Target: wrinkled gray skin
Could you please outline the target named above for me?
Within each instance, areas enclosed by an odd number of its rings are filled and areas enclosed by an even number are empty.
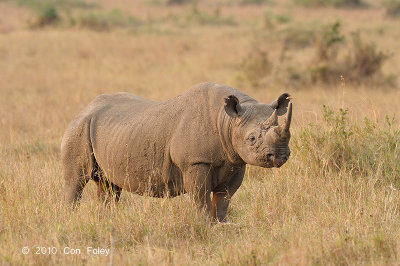
[[[286,162],[290,154],[288,145],[290,137],[289,129],[291,114],[291,102],[286,121],[278,126],[277,116],[285,114],[289,103],[289,94],[283,94],[270,105],[260,103],[243,93],[230,87],[211,83],[204,83],[196,86],[179,96],[163,102],[155,102],[143,99],[128,93],[121,93],[98,96],[70,123],[64,135],[61,146],[62,165],[65,182],[65,197],[68,202],[75,203],[80,199],[85,184],[90,180],[97,181],[99,198],[106,201],[114,197],[117,202],[122,189],[139,194],[157,197],[174,196],[184,193],[189,193],[200,208],[204,208],[211,213],[212,219],[224,221],[230,199],[242,183],[246,164],[264,167],[279,167]],[[209,197],[213,191],[213,200]]]

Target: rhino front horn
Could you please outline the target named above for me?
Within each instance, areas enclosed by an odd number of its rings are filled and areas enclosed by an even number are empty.
[[[283,131],[285,132],[289,132],[290,124],[291,124],[292,112],[292,102],[289,102],[288,110],[287,113],[286,120],[283,126]]]

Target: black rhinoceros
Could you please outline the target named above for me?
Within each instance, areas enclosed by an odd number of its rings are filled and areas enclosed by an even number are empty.
[[[106,199],[112,196],[118,201],[122,189],[132,192],[157,197],[175,196],[188,192],[199,206],[210,213],[213,220],[224,221],[230,199],[242,183],[245,171],[246,164],[264,167],[280,167],[288,160],[290,153],[288,145],[290,138],[289,130],[292,113],[292,105],[287,93],[283,94],[275,101],[268,105],[257,101],[245,94],[228,86],[211,83],[204,83],[196,86],[181,95],[166,101],[158,102],[146,100],[129,93],[120,93],[98,96],[70,123],[64,135],[61,146],[62,168],[65,181],[65,194],[67,202],[76,203],[80,198],[85,184],[90,180],[94,180],[98,185],[98,193],[101,198]],[[278,125],[277,117],[288,112],[284,124]]]

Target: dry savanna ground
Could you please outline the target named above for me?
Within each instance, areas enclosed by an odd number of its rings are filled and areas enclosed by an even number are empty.
[[[152,265],[167,264],[181,265],[316,264],[398,264],[400,253],[400,138],[398,118],[400,111],[400,96],[397,78],[400,68],[400,18],[387,15],[383,1],[368,1],[359,6],[305,5],[306,1],[220,1],[202,0],[195,4],[171,5],[162,0],[39,1],[0,1],[0,265],[48,264],[87,265],[108,264],[111,256],[85,254],[87,247],[114,248],[112,259],[115,265],[134,264]],[[84,192],[81,206],[73,212],[62,205],[63,189],[60,162],[60,140],[69,121],[98,94],[125,91],[154,100],[164,100],[182,93],[194,84],[207,81],[230,85],[267,104],[285,91],[292,94],[294,105],[291,146],[292,156],[280,170],[248,167],[244,183],[232,200],[228,216],[230,223],[211,226],[203,214],[197,212],[189,198],[185,196],[169,199],[156,199],[123,193],[119,206],[106,208],[97,202],[94,184],[89,184]],[[36,247],[54,247],[59,251],[52,255],[36,255]],[[81,255],[65,255],[62,250],[66,247],[81,249]],[[32,250],[28,255],[21,254],[24,246]]]

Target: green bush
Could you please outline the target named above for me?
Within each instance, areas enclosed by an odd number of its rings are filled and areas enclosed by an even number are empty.
[[[262,42],[256,44],[257,49],[252,49],[244,60],[241,66],[242,73],[252,86],[258,86],[272,72],[270,80],[292,87],[307,87],[310,85],[321,85],[331,87],[337,86],[343,78],[348,83],[358,85],[362,84],[372,87],[381,87],[388,88],[397,86],[397,76],[393,74],[387,74],[382,71],[385,64],[390,57],[388,53],[380,50],[374,43],[368,42],[362,39],[358,33],[353,33],[346,37],[341,30],[341,23],[337,21],[335,22],[317,27],[309,25],[300,25],[296,28],[291,26],[279,31],[274,31],[269,35],[282,41],[280,56],[278,57],[279,63],[274,65],[268,58],[265,47]],[[298,53],[299,48],[305,48],[307,47],[313,55],[299,64],[297,61],[295,66],[291,60],[296,52]]]
[[[385,0],[383,3],[386,9],[386,13],[388,16],[392,16],[395,17],[400,16],[400,0]]]
[[[339,44],[343,43],[345,39],[344,35],[341,34],[340,29],[341,25],[339,21],[336,22],[323,27],[316,36],[314,43],[314,59],[308,67],[308,72],[311,83],[321,83],[319,82],[330,84],[334,83],[339,79],[341,67],[339,65],[337,57],[339,49]]]
[[[337,55],[337,48],[338,48],[337,44],[344,42],[345,38],[340,31],[341,24],[338,20],[337,22],[328,25],[324,27],[318,35],[315,40],[316,58],[315,58],[317,62],[326,61],[326,60],[335,59]]]
[[[315,83],[336,84],[342,75],[348,83],[359,84],[366,84],[380,86],[395,86],[396,80],[393,76],[387,76],[383,75],[382,70],[384,63],[390,58],[388,54],[379,50],[374,43],[366,42],[362,40],[359,33],[352,33],[350,45],[344,46],[336,45],[344,42],[344,37],[339,30],[340,24],[335,23],[320,34],[315,43],[315,59],[310,64],[307,71],[311,82]],[[343,55],[341,59],[337,56],[340,51]]]
[[[271,29],[272,29],[278,24],[282,24],[287,23],[291,20],[289,16],[274,13],[269,11],[266,11],[264,15],[264,19],[263,24],[264,22],[264,28]]]
[[[185,4],[194,3],[195,0],[167,0],[166,4],[167,3],[169,5],[181,5]]]
[[[53,24],[59,22],[60,18],[60,17],[57,10],[55,6],[51,4],[46,4],[48,5],[45,5],[37,11],[37,20],[35,24],[37,26],[43,26]]]
[[[88,9],[95,8],[99,7],[99,4],[91,2],[87,2],[83,0],[16,0],[17,4],[21,5],[26,6],[34,10],[39,9],[47,5],[51,5],[58,9],[66,9],[71,8]]]
[[[271,2],[271,0],[241,0],[241,2],[240,3],[244,5],[257,5],[270,4]]]
[[[17,0],[17,4],[25,6],[32,10],[36,15],[36,19],[32,22],[31,26],[36,27],[43,27],[43,26],[60,24],[61,21],[70,15],[72,9],[88,9],[97,8],[99,4],[93,3],[88,3],[82,0],[21,0]]]
[[[197,4],[193,4],[190,9],[188,13],[184,16],[183,21],[185,25],[191,24],[208,25],[224,25],[233,26],[237,24],[235,20],[231,17],[222,17],[221,14],[221,10],[219,7],[215,8],[213,12],[209,13],[204,11],[202,11],[198,8]]]
[[[383,126],[376,121],[372,121],[366,118],[363,124],[351,123],[348,118],[348,110],[340,108],[337,112],[324,105],[323,108],[323,120],[322,124],[311,124],[304,128],[300,133],[299,138],[295,140],[295,148],[296,152],[301,154],[305,165],[312,168],[322,175],[332,172],[349,172],[355,176],[374,176],[379,177],[378,183],[386,185],[393,185],[400,189],[400,180],[398,177],[400,173],[400,132],[394,125],[396,119],[386,116],[385,123]]]
[[[303,47],[311,46],[315,41],[316,36],[317,34],[317,30],[315,27],[308,25],[298,25],[295,27],[288,27],[284,29],[277,32],[277,36],[283,41],[285,46],[288,48],[305,48]]]
[[[342,7],[351,6],[355,7],[359,6],[363,6],[364,4],[362,0],[292,0],[297,4],[307,6],[315,7],[324,6],[329,6]]]
[[[354,33],[352,39],[352,45],[350,50],[343,63],[343,67],[347,75],[352,81],[357,82],[371,78],[380,73],[383,65],[385,61],[389,58],[389,55],[379,50],[374,43],[367,43],[363,41],[358,33]]]
[[[252,86],[258,86],[261,80],[268,76],[272,68],[272,64],[268,57],[268,53],[257,47],[249,53],[242,63],[241,66],[242,71],[246,79],[250,82]]]
[[[78,19],[78,25],[82,27],[91,29],[99,31],[108,30],[115,28],[125,28],[134,27],[140,24],[139,20],[131,16],[125,14],[119,10],[113,10],[109,12],[92,12],[82,15]]]

